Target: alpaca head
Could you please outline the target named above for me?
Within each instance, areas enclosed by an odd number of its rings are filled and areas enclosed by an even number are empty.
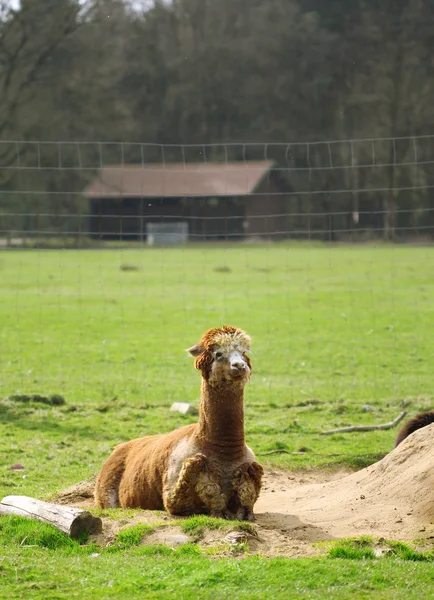
[[[204,378],[211,384],[227,382],[243,385],[248,381],[252,370],[250,360],[246,353],[250,350],[250,338],[243,330],[230,326],[224,326],[220,328],[214,328],[207,331],[202,337],[198,344],[188,349],[189,353],[195,357],[195,367],[201,371]]]

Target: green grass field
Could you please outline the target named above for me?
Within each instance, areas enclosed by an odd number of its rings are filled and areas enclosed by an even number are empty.
[[[254,247],[239,244],[231,246],[187,247],[182,249],[9,251],[0,253],[0,381],[2,398],[26,394],[62,394],[67,402],[60,406],[9,399],[0,403],[1,497],[12,493],[44,497],[96,473],[114,445],[127,439],[169,430],[195,420],[168,411],[172,401],[198,402],[200,377],[184,349],[195,343],[206,328],[230,323],[246,329],[253,337],[252,361],[254,373],[246,392],[246,430],[249,445],[257,452],[262,463],[293,469],[347,465],[357,468],[376,461],[392,448],[396,431],[369,432],[352,435],[320,436],[322,430],[353,424],[385,423],[395,418],[405,405],[411,413],[432,407],[433,383],[434,249],[428,247],[263,245]],[[0,575],[8,587],[8,597],[80,597],[123,598],[139,591],[149,597],[174,589],[175,597],[188,597],[188,589],[200,589],[203,597],[225,597],[234,593],[252,598],[292,590],[294,597],[350,597],[357,589],[363,598],[375,591],[375,598],[421,597],[423,585],[433,581],[429,565],[409,562],[375,566],[378,561],[296,560],[248,558],[224,562],[194,555],[149,557],[133,551],[102,557],[97,566],[90,556],[45,550],[31,551],[12,541],[0,564]],[[14,463],[24,464],[25,471],[9,471]],[[102,580],[113,580],[112,588],[99,588]],[[274,450],[286,450],[288,454],[264,454]],[[76,582],[87,580],[87,591]]]

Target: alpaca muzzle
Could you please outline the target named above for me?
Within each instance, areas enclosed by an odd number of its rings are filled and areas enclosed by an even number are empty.
[[[232,377],[238,378],[244,376],[245,372],[246,372],[247,366],[245,362],[241,360],[234,360],[236,361],[231,361],[229,371]]]

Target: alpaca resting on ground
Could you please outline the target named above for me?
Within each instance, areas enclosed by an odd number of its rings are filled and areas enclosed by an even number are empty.
[[[432,423],[434,423],[434,411],[429,411],[420,413],[411,419],[402,427],[397,436],[395,443],[395,448],[406,438],[415,431]]]
[[[250,337],[243,331],[230,325],[208,330],[198,344],[187,350],[195,359],[195,367],[201,371],[202,377],[199,422],[181,428],[167,434],[148,436],[118,445],[104,464],[97,478],[95,490],[95,500],[98,507],[113,507],[153,509],[165,509],[173,515],[187,515],[201,513],[222,517],[253,520],[253,507],[259,494],[263,472],[262,466],[258,464],[252,451],[245,443],[244,428],[244,387],[250,378],[251,364],[247,354],[250,348]]]

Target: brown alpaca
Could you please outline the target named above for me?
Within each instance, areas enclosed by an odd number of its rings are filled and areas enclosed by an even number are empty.
[[[406,423],[401,429],[398,434],[395,443],[395,448],[406,438],[415,431],[432,423],[434,423],[434,411],[430,411],[428,412],[424,412],[417,415]]]
[[[95,490],[95,503],[101,507],[113,507],[153,509],[166,509],[170,514],[185,515],[201,513],[242,520],[253,520],[253,507],[259,495],[263,470],[257,462],[251,449],[245,444],[244,427],[244,386],[248,382],[251,372],[250,360],[246,354],[250,348],[250,338],[243,330],[230,326],[208,330],[198,344],[187,350],[195,359],[195,367],[202,372],[201,397],[199,423],[188,425],[167,434],[148,436],[118,445],[104,464],[97,478]]]

